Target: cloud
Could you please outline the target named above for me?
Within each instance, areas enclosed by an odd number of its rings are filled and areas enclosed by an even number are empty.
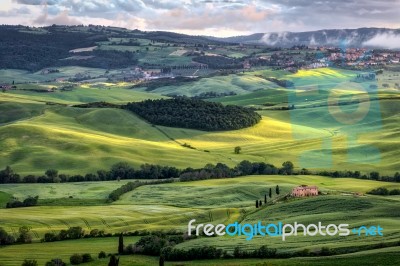
[[[0,11],[0,16],[3,17],[13,17],[21,15],[27,15],[31,13],[30,9],[25,7],[22,7],[18,8],[14,8],[7,11]]]
[[[400,34],[395,34],[394,32],[390,32],[388,33],[379,33],[369,40],[363,43],[363,46],[372,47],[380,47],[390,49],[396,49],[400,48]]]
[[[49,16],[47,12],[42,12],[44,13],[32,21],[36,24],[43,25],[50,25],[54,24],[61,25],[78,25],[82,23],[78,20],[74,18],[69,16],[67,10],[64,10],[57,15],[55,16]]]
[[[254,23],[263,23],[272,11],[268,10],[260,9],[253,5],[249,5],[243,7],[243,6],[232,9],[215,9],[211,6],[206,7],[201,9],[189,10],[185,8],[178,8],[162,13],[153,20],[148,21],[149,26],[155,29],[187,29],[204,30],[212,28],[233,28],[242,31],[250,31],[254,27]]]
[[[38,17],[42,6],[47,6],[48,10],[47,20],[57,18],[62,21],[66,20],[71,23],[75,20],[93,24],[100,22],[105,25],[141,25],[143,30],[166,30],[200,34],[219,33],[229,33],[239,35],[260,32],[306,31],[319,29],[373,27],[400,28],[400,22],[398,18],[400,7],[398,0],[365,0],[361,1],[351,0],[83,0],[8,0],[12,5],[9,11],[2,11],[0,15],[0,21],[14,21],[14,25],[30,19],[17,14],[15,18],[7,17],[7,13],[14,8],[26,7]],[[35,19],[37,22],[46,20]]]

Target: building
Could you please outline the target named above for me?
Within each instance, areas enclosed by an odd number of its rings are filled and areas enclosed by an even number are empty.
[[[8,84],[0,84],[0,89],[4,91],[9,90],[13,89],[12,88],[12,86]]]
[[[292,189],[291,196],[296,197],[314,196],[317,196],[318,194],[318,190],[317,186],[312,186],[302,185]]]

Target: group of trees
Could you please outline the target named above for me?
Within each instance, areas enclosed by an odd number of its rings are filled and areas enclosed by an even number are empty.
[[[191,238],[185,235],[180,234],[176,235],[169,235],[161,233],[156,233],[158,234],[153,234],[141,237],[139,241],[132,245],[132,244],[128,245],[124,250],[124,254],[140,254],[154,256],[158,256],[161,254],[161,250],[165,247],[172,246],[183,242]]]
[[[149,184],[156,184],[169,183],[175,181],[172,179],[168,179],[166,180],[161,180],[149,182],[141,182],[137,181],[133,182],[129,182],[114,190],[110,193],[107,200],[111,202],[119,200],[120,196],[141,186]]]
[[[170,179],[179,177],[180,181],[187,181],[200,180],[214,178],[226,178],[249,175],[289,175],[296,174],[307,175],[314,174],[336,178],[345,177],[349,177],[361,179],[367,179],[391,182],[400,182],[400,173],[396,172],[393,176],[383,176],[376,172],[372,172],[368,175],[359,173],[361,171],[324,171],[312,172],[304,168],[295,172],[293,163],[289,161],[284,162],[280,168],[264,162],[252,162],[245,160],[232,168],[222,163],[212,164],[208,164],[201,168],[196,169],[189,167],[185,169],[178,169],[174,167],[149,164],[143,164],[137,169],[125,162],[116,163],[108,170],[98,170],[95,174],[91,173],[84,175],[71,175],[59,174],[56,169],[48,169],[43,176],[28,175],[22,178],[8,166],[3,170],[0,171],[0,183],[48,183],[71,182],[104,181],[127,179]],[[237,146],[233,151],[240,154],[241,148]],[[27,200],[31,202],[32,198]],[[15,204],[21,207],[20,204]]]
[[[70,56],[69,50],[77,48],[93,46],[99,41],[107,41],[107,37],[89,33],[88,32],[66,31],[56,27],[47,27],[47,33],[33,34],[28,31],[23,31],[17,26],[0,26],[0,68],[19,69],[25,69],[31,71],[36,71],[46,67],[60,65],[68,62],[70,60],[59,60]],[[73,60],[76,66],[87,60]]]
[[[262,162],[252,162],[245,160],[232,168],[226,165],[221,163],[217,163],[216,165],[208,164],[204,167],[200,169],[186,168],[188,169],[183,170],[180,176],[180,181],[188,181],[201,180],[215,178],[226,178],[249,175],[278,175],[276,174],[288,175],[293,174],[294,166],[292,162],[288,161],[283,163],[281,169],[271,164],[266,163]]]
[[[178,249],[171,246],[164,247],[161,251],[161,256],[164,260],[169,261],[181,261],[200,260],[209,259],[232,258],[240,259],[245,258],[272,258],[276,257],[277,250],[273,248],[269,248],[264,245],[259,248],[252,250],[244,250],[239,247],[235,247],[234,251],[232,254],[217,248],[213,246],[205,246],[195,247],[188,249]]]
[[[269,188],[269,193],[264,195],[264,204],[267,204],[268,201],[267,200],[268,196],[271,200],[272,196],[272,188]],[[261,207],[263,203],[262,204],[262,200],[258,200],[257,198],[256,203],[256,208],[257,208]],[[280,189],[278,184],[275,189],[275,192],[277,196],[280,194]]]
[[[317,174],[323,176],[327,176],[335,178],[350,177],[360,179],[364,179],[381,181],[390,182],[400,182],[400,173],[396,172],[393,176],[384,175],[380,175],[380,173],[375,171],[371,172],[368,174],[363,174],[362,175],[360,171],[320,171],[315,174]]]
[[[135,113],[150,122],[154,124],[166,126],[188,128],[208,131],[229,130],[239,129],[252,126],[256,124],[261,120],[261,116],[252,110],[247,108],[231,105],[225,106],[220,103],[215,103],[184,97],[178,97],[173,99],[146,100],[146,101],[134,103],[128,103],[125,108]]]
[[[5,245],[9,245],[17,243],[22,244],[31,243],[32,241],[32,237],[30,233],[30,228],[26,226],[22,226],[24,227],[20,227],[18,231],[19,233],[17,239],[15,239],[12,235],[7,233],[1,226],[0,229],[0,246]]]
[[[80,227],[79,226],[77,227],[71,227],[65,230],[59,230],[61,231],[57,234],[56,234],[52,232],[45,233],[44,237],[42,240],[42,242],[52,242],[65,240],[72,239],[79,239],[84,237],[86,235],[85,234],[84,230]]]
[[[30,196],[22,201],[22,202],[18,200],[14,199],[10,201],[6,204],[6,208],[12,208],[27,207],[36,206],[38,202],[39,196],[32,197]]]
[[[21,176],[13,171],[9,165],[3,170],[0,171],[0,183],[51,183],[78,182],[105,181],[125,179],[168,179],[178,177],[182,171],[175,167],[146,164],[141,165],[138,170],[134,168],[126,162],[115,163],[109,170],[98,170],[96,174],[90,173],[83,175],[78,174],[69,176],[64,174],[59,174],[58,170],[54,169],[50,169],[46,170],[44,175],[40,176],[28,175],[21,178]]]
[[[117,201],[120,197],[122,195],[128,192],[133,190],[138,187],[143,185],[143,183],[138,181],[134,182],[130,182],[123,185],[119,188],[113,191],[109,194],[108,199],[111,201]]]
[[[374,189],[366,193],[368,194],[377,195],[381,195],[385,196],[390,195],[400,195],[400,189],[394,189],[390,190],[384,187],[381,187]]]
[[[84,263],[90,262],[94,260],[93,259],[92,257],[89,253],[86,253],[82,254],[73,254],[70,258],[70,263],[73,265],[78,265]]]

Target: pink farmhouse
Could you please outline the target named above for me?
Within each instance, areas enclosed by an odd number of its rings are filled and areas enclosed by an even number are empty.
[[[310,186],[302,185],[292,189],[292,191],[291,196],[296,197],[314,196],[317,196],[318,194],[318,187],[316,186]]]

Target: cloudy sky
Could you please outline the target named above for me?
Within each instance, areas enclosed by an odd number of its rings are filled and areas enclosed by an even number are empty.
[[[0,0],[0,24],[18,24],[40,26],[54,24],[72,25],[77,24],[92,24],[118,26],[132,29],[151,30],[165,30],[200,35],[228,36],[248,34],[257,32],[300,31],[337,28],[379,27],[400,28],[400,0],[271,0],[142,0]]]

